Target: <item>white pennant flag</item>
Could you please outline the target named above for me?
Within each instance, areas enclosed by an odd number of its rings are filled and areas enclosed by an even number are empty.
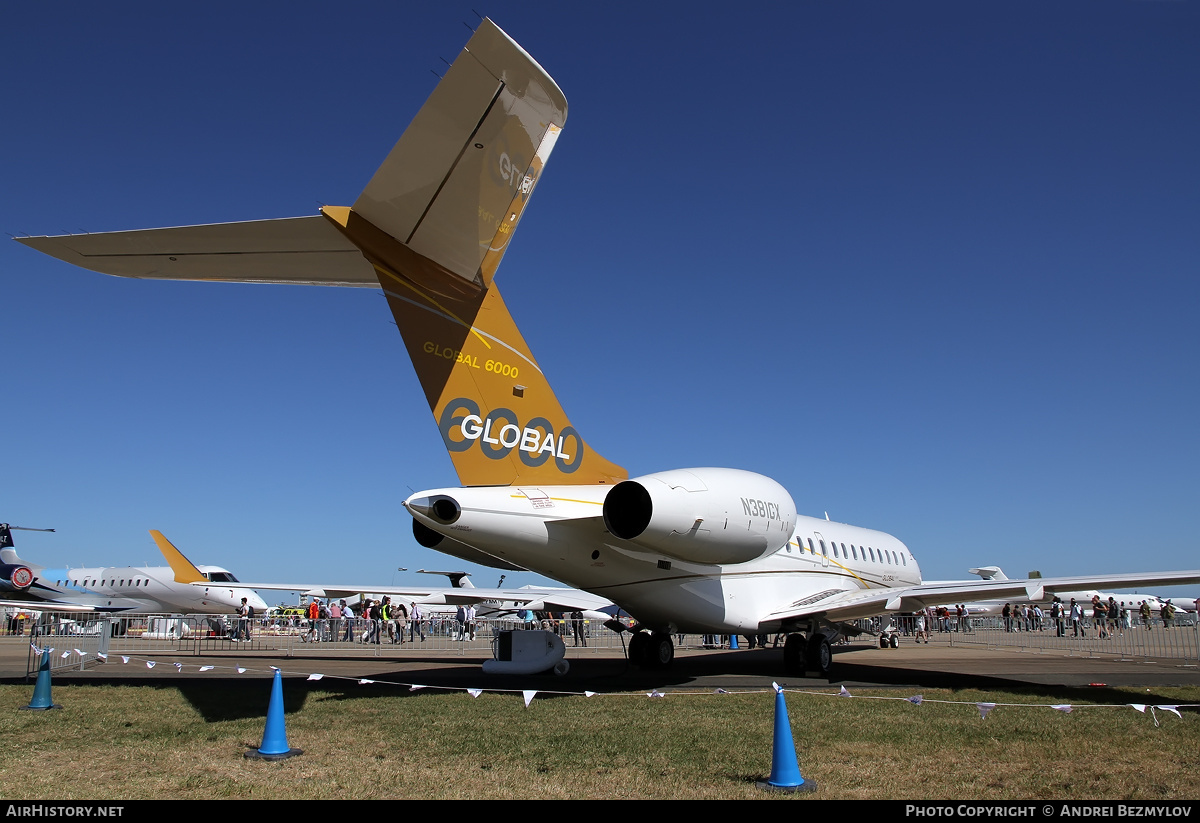
[[[1160,705],[1156,707],[1174,714],[1181,719],[1183,718],[1178,710],[1177,706],[1171,705]]]
[[[780,693],[784,691],[776,682],[772,682],[771,685],[773,689],[776,693]]]
[[[201,666],[199,669],[200,672],[205,672],[214,669],[215,667],[211,665],[204,665],[206,666]]]
[[[842,686],[838,695],[840,697],[852,697],[851,693],[847,690],[845,686]]]
[[[361,679],[357,682],[361,685],[375,684],[375,681],[370,679]]]
[[[426,685],[416,684],[410,684],[409,687],[410,691],[415,691],[420,690],[426,688]]]
[[[655,688],[651,693],[648,693],[647,697],[656,698],[661,698],[665,697],[665,694],[660,692]]]
[[[921,705],[923,701],[923,695],[918,694],[911,697],[907,698],[907,701],[916,705]]]
[[[181,673],[182,672],[183,664],[176,661],[173,665],[177,668],[177,673]]]
[[[85,652],[76,648],[77,649],[74,649],[75,654],[79,655],[80,656],[85,656]]]
[[[591,697],[595,695],[597,693],[589,691],[584,691],[585,697]]]
[[[984,702],[975,704],[980,713],[982,719],[986,719],[988,713],[996,707],[996,703]]]
[[[522,692],[524,699],[525,707],[528,708],[532,700],[537,694],[536,690],[525,690]]]
[[[69,650],[65,651],[61,654],[61,658],[65,659],[69,657],[71,653]]]
[[[36,655],[40,655],[42,654],[42,650],[40,649],[35,645],[31,643],[31,648]]]
[[[155,667],[156,663],[155,661],[146,661],[146,667],[151,669]]]
[[[308,676],[307,680],[312,681],[318,681],[323,678],[323,674],[317,673],[313,673]]]
[[[107,662],[108,656],[107,654],[102,653],[98,653],[97,652],[96,657],[101,660]]]
[[[273,671],[280,671],[282,670],[278,667],[271,665],[268,667]]]
[[[722,688],[718,688],[714,690],[714,694],[727,694],[731,693]]]
[[[1136,710],[1144,714],[1146,710],[1146,704],[1127,704]]]
[[[482,690],[469,688],[466,691],[474,698],[478,698],[482,694]]]
[[[128,656],[122,655],[122,661],[125,665],[129,663],[130,657]]]
[[[1050,708],[1066,713],[1071,713],[1073,710],[1073,706],[1069,704],[1061,704],[1057,705],[1054,705]]]
[[[243,667],[237,667],[236,670],[239,674],[244,673],[248,670],[247,669]]]

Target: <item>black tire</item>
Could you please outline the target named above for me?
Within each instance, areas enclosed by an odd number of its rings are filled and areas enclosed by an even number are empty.
[[[784,647],[784,670],[786,674],[803,676],[805,672],[804,661],[804,637],[799,634],[793,633],[786,636]]]
[[[897,636],[893,634],[890,638],[889,644],[892,649],[897,649],[899,645]]]
[[[884,649],[889,647],[888,637],[885,635],[881,635],[879,639],[879,648]]]
[[[832,667],[832,650],[828,640],[823,635],[815,635],[807,645],[806,666],[809,671],[816,671],[823,677],[829,677]]]
[[[646,658],[649,668],[656,669],[670,668],[674,658],[674,645],[670,635],[662,633],[655,633],[651,636],[649,644],[646,648]]]

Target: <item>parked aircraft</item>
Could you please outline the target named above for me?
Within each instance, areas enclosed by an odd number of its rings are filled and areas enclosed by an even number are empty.
[[[235,612],[244,596],[255,609],[265,612],[267,605],[255,592],[242,586],[228,570],[215,566],[194,567],[196,586],[192,580],[177,582],[175,570],[170,567],[106,567],[50,569],[23,561],[16,555],[9,525],[0,523],[0,590],[11,593],[11,599],[0,601],[2,605],[19,606],[39,610],[76,611],[100,611],[122,613],[216,614]],[[161,535],[151,531],[157,541]]]
[[[1139,593],[1104,591],[1093,589],[1083,589],[1076,591],[1055,592],[1035,603],[1047,608],[1055,596],[1068,607],[1072,598],[1086,607],[1092,602],[1093,595],[1107,602],[1110,598],[1136,613],[1144,600],[1148,603],[1154,616],[1158,616],[1162,607],[1166,601],[1154,595]],[[1020,598],[1011,598],[1006,600],[992,600],[978,601],[965,604],[971,615],[994,614],[1001,614],[1005,603],[1020,604],[1036,602]],[[998,566],[988,566],[968,570],[972,574],[978,575],[984,579],[1008,580],[1007,577]],[[1030,577],[1036,579],[1039,573],[1031,573]]]
[[[614,601],[638,620],[629,646],[631,658],[649,667],[665,666],[673,660],[673,632],[736,634],[787,633],[783,660],[788,670],[829,670],[832,640],[859,631],[848,622],[886,612],[913,611],[929,604],[1017,596],[1038,600],[1052,592],[1200,582],[1200,570],[1061,578],[923,583],[918,561],[901,540],[880,531],[799,515],[790,494],[776,481],[750,471],[709,467],[663,471],[631,479],[623,468],[597,454],[570,422],[501,298],[493,278],[566,120],[566,99],[550,75],[490,20],[483,21],[352,207],[324,206],[317,216],[100,234],[18,238],[20,243],[105,274],[145,278],[382,287],[462,486],[417,492],[405,500],[418,543],[475,563],[532,570]]]
[[[477,588],[470,584],[466,572],[421,572],[448,576],[454,585],[450,587],[428,586],[401,586],[261,583],[239,583],[249,589],[300,592],[309,597],[338,599],[357,598],[361,593],[377,597],[387,595],[406,605],[414,602],[433,611],[445,606],[476,605],[478,617],[509,615],[520,609],[557,612],[582,611],[592,619],[606,619],[609,615],[599,610],[614,606],[610,601],[584,591],[565,588],[528,586],[517,588]],[[198,586],[197,575],[202,574],[177,548],[158,532],[152,532],[159,547],[175,572],[175,583]]]

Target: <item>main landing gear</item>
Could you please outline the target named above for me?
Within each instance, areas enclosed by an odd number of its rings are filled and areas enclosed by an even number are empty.
[[[784,668],[786,673],[803,676],[809,671],[815,671],[822,677],[829,677],[832,667],[832,650],[828,640],[823,634],[815,634],[807,640],[802,634],[794,633],[787,636],[784,647]]]
[[[674,658],[674,645],[670,635],[662,632],[654,632],[636,631],[631,638],[628,647],[628,660],[641,668],[650,669],[662,669],[670,667]]]

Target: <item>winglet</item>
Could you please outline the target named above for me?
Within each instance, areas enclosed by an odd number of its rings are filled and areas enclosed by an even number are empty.
[[[149,531],[174,573],[175,582],[186,584],[206,581],[207,579],[200,570],[196,567],[160,532],[156,530]]]

